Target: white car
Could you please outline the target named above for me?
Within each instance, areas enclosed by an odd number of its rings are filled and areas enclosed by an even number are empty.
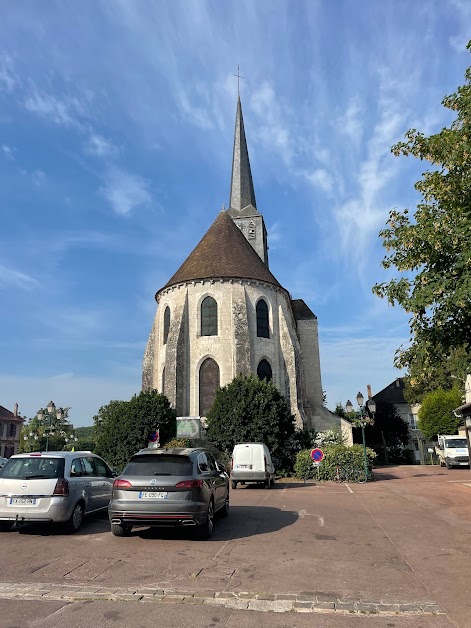
[[[38,452],[13,455],[0,470],[0,531],[7,531],[14,525],[33,522],[46,523],[64,523],[67,531],[74,532],[80,528],[84,515],[106,509],[110,500],[115,474],[103,459],[90,452],[82,451],[74,452],[61,451],[57,452]]]

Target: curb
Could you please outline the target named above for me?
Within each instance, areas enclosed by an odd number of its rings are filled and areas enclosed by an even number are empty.
[[[233,609],[267,612],[331,613],[373,615],[440,615],[445,613],[442,607],[434,601],[398,602],[362,600],[315,594],[310,592],[304,592],[297,594],[279,594],[240,592],[183,591],[148,588],[126,588],[98,587],[86,585],[35,584],[31,583],[0,583],[0,599],[47,600],[62,600],[68,602],[75,602],[85,600],[98,600],[155,603],[215,605]]]

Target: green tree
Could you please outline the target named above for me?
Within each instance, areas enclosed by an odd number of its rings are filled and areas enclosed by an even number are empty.
[[[471,196],[471,68],[467,68],[464,83],[454,94],[444,97],[442,104],[457,115],[451,125],[428,137],[414,129],[407,131],[404,141],[393,146],[392,151],[395,155],[411,155],[429,163],[430,167],[415,185],[422,198],[411,219],[408,209],[391,211],[386,228],[380,232],[387,255],[381,264],[386,270],[395,267],[400,274],[387,283],[376,284],[372,291],[393,305],[397,304],[410,314],[411,344],[408,348],[400,347],[396,353],[395,365],[400,368],[415,368],[413,379],[415,384],[427,378],[428,370],[443,361],[447,361],[456,349],[469,353],[471,338],[471,222],[470,218]]]
[[[338,402],[333,413],[342,418],[347,418],[347,414],[344,408],[340,402]]]
[[[121,471],[134,453],[147,446],[150,433],[159,427],[160,433],[160,442],[165,443],[176,436],[176,415],[166,396],[154,390],[147,390],[133,396],[130,401],[112,401],[108,404],[101,407],[94,419],[96,439],[96,452],[105,458],[117,471]]]
[[[438,389],[426,394],[423,398],[421,407],[418,414],[418,426],[426,438],[434,438],[439,434],[456,434],[461,419],[456,417],[452,411],[462,403],[462,392],[456,387],[451,390]]]
[[[442,388],[448,390],[456,386],[456,380],[465,381],[467,372],[471,372],[471,357],[468,352],[464,347],[460,347],[450,352],[448,356],[443,356],[443,360],[437,360],[431,359],[431,352],[426,350],[426,348],[417,346],[414,360],[409,366],[408,372],[404,379],[405,386],[404,391],[404,398],[410,404],[421,403],[424,395],[438,388]]]
[[[230,453],[236,443],[247,442],[262,442],[266,444],[276,461],[277,468],[290,467],[294,461],[295,450],[298,445],[296,441],[294,418],[286,401],[274,384],[251,375],[247,376],[238,375],[230,384],[219,389],[212,407],[207,417],[207,437],[218,449]]]

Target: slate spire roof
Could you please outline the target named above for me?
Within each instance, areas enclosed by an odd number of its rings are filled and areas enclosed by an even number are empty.
[[[162,289],[181,283],[194,280],[209,279],[237,279],[260,280],[281,287],[277,280],[241,232],[227,212],[223,210],[219,214],[200,242],[177,271]]]
[[[241,103],[239,94],[237,105],[235,126],[232,169],[230,197],[230,201],[229,208],[236,210],[241,210],[250,205],[256,209],[256,202],[247,146],[244,125]]]

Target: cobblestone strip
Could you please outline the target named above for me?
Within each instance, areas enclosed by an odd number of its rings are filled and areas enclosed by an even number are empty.
[[[192,604],[222,606],[234,609],[250,610],[262,612],[277,612],[322,613],[401,615],[429,615],[446,614],[441,606],[434,601],[428,600],[413,602],[400,602],[364,600],[344,598],[302,591],[298,594],[274,594],[263,592],[234,592],[188,591],[148,588],[120,588],[79,585],[0,582],[0,599],[61,600],[68,602],[83,600],[99,600],[132,601],[146,603]]]

